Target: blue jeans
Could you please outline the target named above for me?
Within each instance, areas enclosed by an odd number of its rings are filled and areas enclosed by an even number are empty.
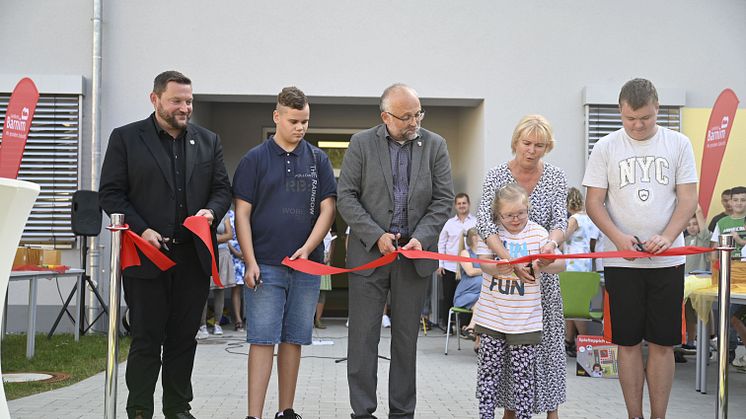
[[[301,345],[309,345],[312,341],[313,322],[319,294],[320,282],[320,276],[307,274],[282,266],[259,264],[260,278],[262,282],[257,290],[244,288],[244,299],[246,318],[247,342],[251,344],[272,345],[283,342]]]

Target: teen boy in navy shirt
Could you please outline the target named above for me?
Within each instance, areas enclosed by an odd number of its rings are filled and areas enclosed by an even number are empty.
[[[294,87],[286,87],[280,92],[273,118],[276,125],[276,134],[248,152],[242,159],[234,175],[233,192],[235,200],[235,215],[237,235],[246,265],[244,294],[247,332],[247,341],[250,345],[248,361],[248,418],[261,418],[273,361],[274,345],[279,344],[277,361],[278,367],[279,410],[275,418],[300,418],[293,408],[302,345],[311,345],[314,315],[319,293],[320,277],[296,271],[280,265],[284,257],[308,259],[323,263],[323,239],[335,218],[336,185],[332,168],[326,154],[303,139],[308,126],[310,111],[307,99],[303,92]]]

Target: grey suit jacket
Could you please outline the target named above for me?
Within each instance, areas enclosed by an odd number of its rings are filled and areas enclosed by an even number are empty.
[[[350,267],[362,265],[381,256],[377,244],[378,239],[389,229],[393,215],[393,178],[385,124],[354,134],[344,158],[338,184],[337,209],[350,227],[346,264]],[[450,215],[454,195],[452,183],[450,162],[445,139],[434,133],[421,128],[420,137],[412,147],[408,203],[408,223],[411,236],[419,240],[424,250],[437,251],[437,242],[440,231]],[[438,266],[437,261],[425,260],[414,260],[416,270],[423,277],[430,275]],[[362,276],[370,276],[375,270],[359,271]]]

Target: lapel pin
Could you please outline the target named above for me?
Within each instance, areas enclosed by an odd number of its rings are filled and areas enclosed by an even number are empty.
[[[419,142],[418,140],[417,145],[421,147],[422,146],[422,142],[420,140]]]
[[[195,142],[193,139],[189,141],[192,146],[193,144],[194,146]]]

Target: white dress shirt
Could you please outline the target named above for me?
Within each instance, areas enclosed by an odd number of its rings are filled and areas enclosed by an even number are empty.
[[[449,219],[445,224],[439,236],[438,245],[438,252],[442,254],[458,255],[460,240],[464,240],[464,235],[467,230],[476,226],[476,217],[468,213],[463,222],[456,216]],[[439,261],[439,267],[442,267],[452,272],[456,272],[458,267],[457,262],[443,261]]]

